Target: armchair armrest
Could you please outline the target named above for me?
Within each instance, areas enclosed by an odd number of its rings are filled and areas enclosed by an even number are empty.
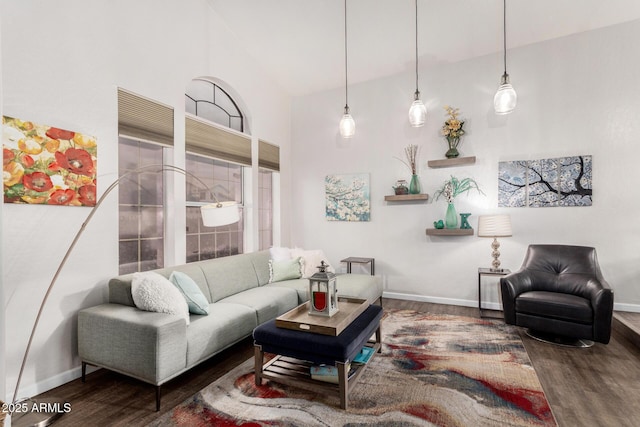
[[[547,281],[545,273],[534,270],[529,270],[525,268],[521,269],[501,278],[500,285],[502,300],[505,323],[512,324],[516,324],[515,300],[519,295],[525,292],[534,290],[534,284]]]
[[[187,349],[186,326],[184,319],[176,315],[143,311],[136,308],[119,304],[104,304],[81,310],[78,315],[78,350],[80,358],[85,362],[117,371],[155,385],[159,385],[185,369]]]
[[[607,344],[610,340],[614,298],[613,290],[604,278],[600,277],[596,280],[591,280],[589,284],[589,288],[597,286],[597,289],[592,294],[591,302],[594,313],[594,340]]]

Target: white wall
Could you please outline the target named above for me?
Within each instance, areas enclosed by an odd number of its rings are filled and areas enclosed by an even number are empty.
[[[640,180],[638,139],[640,134],[640,59],[628,49],[640,36],[640,20],[625,24],[516,49],[508,52],[508,70],[519,98],[517,110],[509,116],[495,116],[491,103],[502,72],[502,56],[497,54],[420,71],[421,93],[428,107],[427,126],[416,129],[409,127],[407,113],[414,89],[414,76],[409,72],[349,87],[349,102],[356,125],[356,135],[350,142],[340,139],[338,125],[344,103],[344,88],[293,99],[293,160],[295,205],[298,211],[292,226],[293,243],[304,248],[323,248],[333,265],[346,256],[375,256],[377,273],[382,275],[386,292],[393,297],[405,293],[416,299],[474,306],[477,302],[477,268],[490,266],[490,239],[474,237],[427,237],[424,230],[445,215],[446,202],[392,204],[384,202],[384,195],[393,194],[392,186],[399,177],[409,180],[410,172],[393,156],[402,157],[405,145],[420,144],[419,173],[424,191],[432,195],[450,175],[475,178],[487,197],[472,193],[456,198],[457,212],[471,212],[470,222],[475,229],[479,214],[508,213],[512,217],[514,236],[501,239],[502,267],[519,269],[528,243],[558,243],[596,246],[603,272],[615,291],[616,309],[640,310],[640,293],[637,285],[640,275],[640,223],[635,216],[640,206],[635,187]],[[593,207],[553,208],[497,208],[498,161],[581,155],[593,155]],[[371,173],[371,221],[362,223],[330,222],[324,218],[324,176],[336,173]],[[445,104],[460,108],[467,132],[459,148],[462,156],[477,156],[476,165],[442,169],[427,168],[427,160],[444,158],[447,143],[438,133],[445,119]],[[484,297],[497,303],[497,288]]]
[[[94,135],[98,141],[98,193],[102,192],[117,175],[117,86],[173,106],[179,123],[184,113],[184,88],[193,77],[210,76],[225,82],[240,96],[249,116],[252,134],[281,146],[282,160],[287,163],[290,153],[290,99],[238,45],[232,34],[205,0],[183,2],[150,0],[95,2],[64,0],[45,2],[27,1],[2,1],[2,108],[5,115]],[[22,382],[20,395],[30,395],[58,385],[78,376],[80,362],[77,356],[76,320],[79,309],[106,301],[106,280],[118,273],[118,247],[117,198],[110,196],[89,225],[62,273],[45,309]],[[12,394],[28,336],[45,289],[72,238],[89,212],[89,208],[5,204],[2,227],[3,263],[2,285],[6,302],[6,339],[11,345],[3,347],[6,369],[7,399]],[[284,167],[281,178],[283,206],[289,206],[290,173]],[[176,148],[183,145],[183,127],[176,127]],[[291,215],[284,208],[283,222]]]

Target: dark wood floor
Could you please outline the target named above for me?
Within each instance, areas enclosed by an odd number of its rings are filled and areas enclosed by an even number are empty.
[[[640,423],[640,349],[614,330],[614,334],[609,345],[598,344],[588,349],[567,348],[538,342],[523,334],[523,341],[549,401],[553,412],[560,426],[636,427]],[[155,412],[155,392],[152,386],[106,370],[100,370],[87,376],[87,382],[83,384],[79,379],[45,393],[42,397],[55,396],[71,403],[72,411],[61,418],[55,426],[140,426],[151,422],[253,355],[252,341],[247,339],[162,386],[162,411]],[[477,309],[408,301],[384,299],[384,308],[412,309],[419,311],[471,316],[478,316]]]

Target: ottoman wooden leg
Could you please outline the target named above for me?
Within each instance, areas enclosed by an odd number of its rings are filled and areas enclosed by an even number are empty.
[[[256,344],[254,346],[254,369],[255,383],[258,387],[262,385],[263,357],[264,354],[260,345]]]
[[[338,381],[340,396],[340,407],[345,410],[349,409],[348,408],[348,389],[349,391],[348,382],[348,376],[347,367],[348,365],[343,362],[336,362],[336,366],[338,371]]]

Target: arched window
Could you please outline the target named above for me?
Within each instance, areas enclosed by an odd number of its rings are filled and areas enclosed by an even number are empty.
[[[200,79],[195,79],[190,82],[187,88],[185,95],[185,104],[186,112],[214,123],[222,125],[240,132],[244,132],[244,116],[234,100],[225,90],[215,83],[208,80]]]
[[[234,200],[243,205],[243,167],[251,165],[251,141],[243,134],[246,127],[244,115],[232,97],[220,85],[205,79],[194,79],[189,84],[185,92],[185,108],[188,115],[197,116],[197,121],[187,115],[186,155],[186,170],[198,177],[212,189],[220,201]],[[208,194],[191,187],[187,179],[186,204],[186,217],[187,221],[186,234],[186,260],[190,262],[243,253],[244,223],[242,212],[240,221],[236,224],[220,227],[204,227],[199,212],[199,206],[210,201]],[[243,154],[237,155],[238,145],[242,145]],[[208,127],[207,122],[214,123],[220,126]],[[207,129],[211,131],[209,136]]]

